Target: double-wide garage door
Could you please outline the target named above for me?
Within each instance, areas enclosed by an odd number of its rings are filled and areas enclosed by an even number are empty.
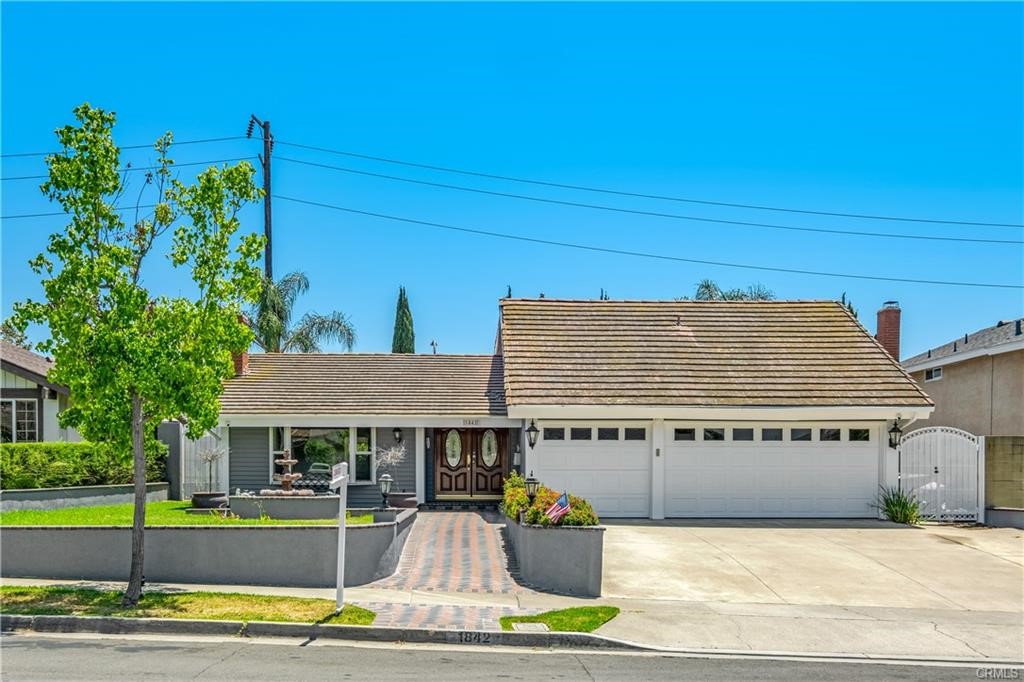
[[[651,464],[655,460],[650,427],[644,429],[644,441],[622,439],[626,427],[571,425],[545,428],[537,454],[540,476],[547,485],[589,499],[599,515],[606,517],[650,517],[655,494],[661,496],[665,517],[874,517],[879,481],[879,429],[861,424],[756,424],[725,425],[702,423],[666,424],[660,465],[662,476],[652,476]],[[603,430],[608,439],[597,439],[597,434]],[[620,436],[611,440],[612,427]]]

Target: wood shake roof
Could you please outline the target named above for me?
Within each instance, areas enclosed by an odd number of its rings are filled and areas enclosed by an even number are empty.
[[[381,415],[461,415],[506,416],[501,356],[385,354],[277,354],[250,354],[248,374],[228,380],[221,398],[222,414]]]
[[[903,370],[840,304],[830,301],[708,302],[684,301],[584,301],[504,299],[501,303],[500,345],[505,365],[505,388],[507,405],[620,405],[688,407],[903,406],[931,406],[931,400]]]

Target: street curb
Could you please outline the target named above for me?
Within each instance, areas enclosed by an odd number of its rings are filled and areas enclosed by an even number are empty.
[[[260,621],[229,621],[91,616],[19,615],[0,614],[0,630],[6,632],[25,630],[46,633],[155,634],[211,635],[254,637],[295,637],[311,640],[322,638],[374,642],[393,642],[501,646],[565,649],[592,649],[652,651],[647,647],[587,633],[458,630],[313,624]]]

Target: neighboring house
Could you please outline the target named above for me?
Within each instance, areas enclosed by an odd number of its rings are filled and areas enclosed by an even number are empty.
[[[395,474],[395,489],[413,493],[419,502],[500,499],[502,477],[512,469],[534,474],[546,484],[588,498],[605,517],[875,517],[878,486],[896,484],[895,452],[888,448],[887,429],[893,420],[925,419],[934,407],[928,397],[840,304],[826,301],[728,302],[650,301],[501,300],[497,349],[493,355],[322,354],[256,354],[236,359],[237,377],[227,382],[222,398],[221,433],[229,445],[226,467],[230,488],[257,489],[272,485],[275,459],[287,448],[305,472],[313,461],[344,459],[350,463],[352,506],[379,502],[375,451],[401,441],[410,455]]]
[[[68,391],[66,387],[49,382],[46,377],[53,364],[51,360],[14,344],[0,340],[0,370],[2,374],[0,381],[0,442],[55,441],[76,441],[81,439],[75,430],[60,427],[56,416],[68,406]]]
[[[980,436],[1024,436],[1024,332],[1021,318],[998,323],[904,360],[902,366],[931,396],[936,406],[927,426],[952,426]]]

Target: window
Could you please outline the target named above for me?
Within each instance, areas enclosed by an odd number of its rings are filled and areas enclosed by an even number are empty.
[[[598,440],[604,441],[607,440],[619,440],[619,429],[610,427],[598,427]]]
[[[305,474],[312,470],[323,472],[339,462],[348,461],[349,453],[350,429],[346,427],[327,428],[271,428],[272,459],[279,459],[285,448],[290,448],[292,458],[298,460],[292,471]],[[278,474],[282,470],[273,468]]]
[[[372,482],[374,478],[374,436],[373,429],[369,427],[357,427],[355,431],[354,473],[353,482]]]
[[[811,436],[812,432],[810,428],[795,428],[790,430],[791,437],[791,441],[811,441],[812,437]]]
[[[695,441],[695,428],[676,428],[674,431],[674,441]]]
[[[646,428],[624,428],[624,440],[631,441],[641,441],[646,440]]]
[[[734,428],[732,431],[732,437],[734,441],[754,441],[754,432],[753,428]]]
[[[841,430],[837,428],[823,428],[819,430],[819,441],[841,441]]]
[[[938,367],[934,368],[925,370],[925,381],[931,381],[938,380],[942,378],[942,367]]]
[[[0,441],[5,443],[34,441],[38,441],[37,403],[35,399],[18,400],[0,400]]]
[[[705,428],[703,431],[703,441],[725,441],[725,428]]]
[[[543,436],[544,440],[561,441],[565,440],[565,429],[560,427],[545,427],[543,430]]]
[[[580,440],[592,440],[592,429],[588,427],[574,427],[570,429],[570,438],[575,441]]]
[[[858,428],[856,429],[849,429],[849,440],[852,442],[865,442],[870,441],[870,429]]]
[[[783,430],[780,428],[763,428],[761,431],[761,441],[783,441]]]

